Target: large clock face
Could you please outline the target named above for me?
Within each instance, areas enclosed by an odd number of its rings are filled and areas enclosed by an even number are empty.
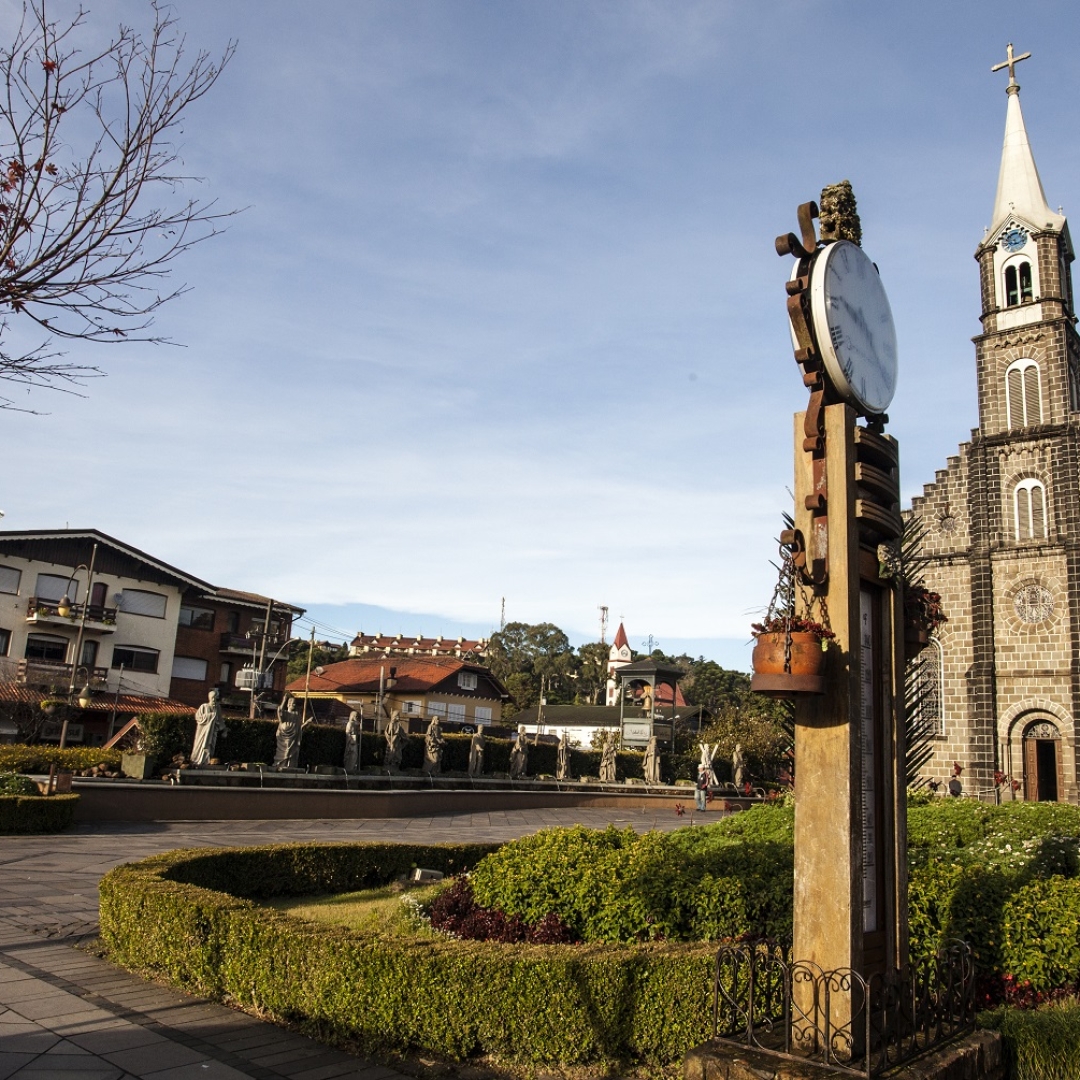
[[[810,282],[811,313],[818,345],[830,380],[844,398],[866,415],[884,413],[894,396],[897,376],[897,343],[890,305],[876,268],[860,247],[848,241],[837,241],[818,252],[811,269]]]

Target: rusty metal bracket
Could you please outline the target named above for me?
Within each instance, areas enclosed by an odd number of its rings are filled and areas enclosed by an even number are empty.
[[[797,208],[799,235],[788,233],[776,238],[775,247],[779,256],[792,255],[800,260],[795,272],[785,286],[787,295],[786,306],[794,342],[794,357],[802,370],[802,381],[810,392],[810,400],[805,414],[803,448],[812,458],[813,493],[805,498],[805,510],[812,514],[808,545],[801,532],[795,530],[792,539],[798,538],[798,548],[792,548],[796,568],[804,582],[821,588],[826,583],[828,574],[827,514],[828,500],[825,459],[824,409],[828,388],[823,365],[814,335],[809,303],[809,279],[813,256],[819,246],[814,223],[819,213],[817,204],[810,200]]]

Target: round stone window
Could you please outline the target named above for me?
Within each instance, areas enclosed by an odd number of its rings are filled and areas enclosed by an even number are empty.
[[[1014,607],[1018,617],[1025,624],[1037,624],[1045,621],[1053,614],[1054,608],[1053,596],[1045,587],[1038,585],[1027,585],[1018,590],[1014,598]]]

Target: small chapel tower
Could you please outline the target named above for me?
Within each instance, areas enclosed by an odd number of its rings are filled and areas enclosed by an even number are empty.
[[[621,621],[609,652],[606,702],[608,706],[618,705],[618,692],[615,672],[620,668],[630,663],[632,658],[631,651],[623,624]]]
[[[1009,69],[1005,133],[991,224],[975,253],[980,273],[982,331],[975,339],[979,426],[912,504],[911,514],[922,522],[927,585],[940,593],[947,621],[914,660],[935,707],[935,754],[924,776],[944,780],[959,766],[965,792],[990,800],[1015,796],[1040,801],[1075,800],[1079,789],[1077,719],[1080,711],[1080,509],[1076,473],[1080,452],[1080,339],[1076,331],[1071,273],[1074,256],[1066,218],[1048,204],[1025,128],[1015,67],[1030,54],[1015,56],[1010,43],[1006,60],[992,70]]]

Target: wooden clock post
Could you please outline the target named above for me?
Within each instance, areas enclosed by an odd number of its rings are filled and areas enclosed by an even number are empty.
[[[795,530],[786,536],[806,588],[796,591],[796,603],[826,610],[835,637],[828,648],[824,694],[800,696],[795,707],[796,812],[793,960],[826,973],[821,981],[794,981],[793,1037],[796,1044],[821,1040],[822,995],[827,988],[829,999],[828,1029],[840,1031],[856,1052],[866,1035],[859,1022],[870,1003],[872,980],[907,966],[905,785],[903,723],[903,616],[896,544],[903,529],[899,511],[899,456],[896,441],[881,432],[887,417],[871,414],[864,425],[829,376],[819,340],[831,332],[810,300],[811,265],[819,250],[813,228],[816,205],[800,207],[801,240],[790,235],[777,240],[778,250],[801,259],[787,289],[797,361],[811,394],[809,409],[795,418]]]
[[[795,857],[792,949],[765,940],[721,944],[716,964],[713,1042],[687,1056],[687,1076],[700,1067],[708,1080],[740,1075],[747,1049],[798,1063],[767,1075],[803,1077],[806,1058],[835,1070],[828,1075],[875,1076],[974,1029],[974,964],[969,946],[951,942],[935,958],[909,964],[906,901],[906,786],[904,732],[904,618],[900,559],[899,458],[897,442],[883,432],[896,377],[896,345],[891,312],[875,268],[862,251],[850,184],[825,191],[821,242],[815,232],[816,203],[799,206],[800,237],[790,233],[776,240],[777,253],[798,259],[786,287],[795,356],[811,399],[795,424],[795,510],[793,527],[781,536],[795,579],[793,605],[775,620],[785,625],[782,673],[773,655],[752,678],[754,690],[795,700]],[[796,670],[793,615],[831,629],[823,677]]]

